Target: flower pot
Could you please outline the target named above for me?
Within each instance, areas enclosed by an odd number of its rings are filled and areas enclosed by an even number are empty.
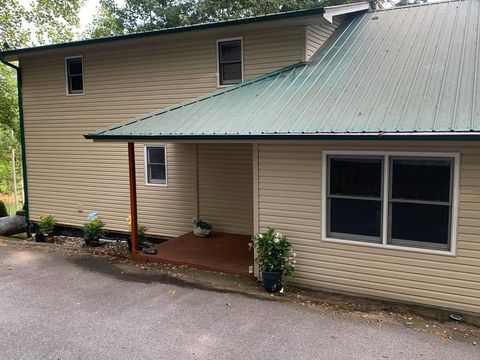
[[[211,229],[203,229],[199,227],[194,227],[193,230],[194,235],[198,237],[204,237],[208,236],[211,232]]]
[[[45,242],[48,243],[53,243],[55,242],[54,239],[53,235],[46,235],[45,238]]]
[[[37,233],[35,233],[35,241],[38,242],[45,242],[45,238],[43,234],[39,232]]]
[[[282,280],[282,272],[262,272],[263,285],[266,291],[270,293],[272,293],[279,292],[282,288],[283,287]]]

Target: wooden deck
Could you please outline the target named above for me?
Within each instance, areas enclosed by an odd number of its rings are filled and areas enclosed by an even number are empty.
[[[251,236],[235,234],[216,232],[205,238],[199,238],[195,236],[191,232],[176,238],[172,239],[155,246],[157,253],[156,255],[148,255],[141,253],[135,254],[135,259],[139,261],[191,266],[197,268],[249,276],[249,266],[253,266],[253,251],[248,250]]]

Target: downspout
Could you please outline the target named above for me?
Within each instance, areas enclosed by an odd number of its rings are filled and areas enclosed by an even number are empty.
[[[22,170],[24,201],[24,210],[25,222],[27,226],[27,232],[30,236],[30,229],[29,225],[30,221],[29,212],[29,205],[28,186],[27,175],[26,152],[25,136],[24,121],[23,106],[22,87],[22,77],[21,68],[11,63],[7,62],[4,58],[4,56],[0,54],[0,62],[16,70],[17,76],[17,86],[18,98],[19,116],[20,134],[21,146],[22,166]]]

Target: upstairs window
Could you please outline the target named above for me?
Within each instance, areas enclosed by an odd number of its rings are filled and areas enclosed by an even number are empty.
[[[236,84],[242,82],[243,78],[242,49],[242,39],[240,38],[232,39],[220,40],[217,42],[218,50],[218,85],[222,86]]]
[[[79,56],[66,58],[66,69],[67,93],[70,95],[79,95],[84,94],[83,68],[83,59],[80,55]]]
[[[376,244],[387,247],[397,246],[454,252],[456,214],[455,205],[455,192],[458,182],[454,175],[458,160],[455,154],[449,155],[423,154],[413,155],[406,153],[365,153],[364,155],[354,154],[335,153],[326,155],[326,177],[324,225],[324,237],[328,240],[334,239]]]
[[[164,146],[145,146],[145,165],[146,185],[156,185],[165,186],[167,183],[167,173],[166,150]]]

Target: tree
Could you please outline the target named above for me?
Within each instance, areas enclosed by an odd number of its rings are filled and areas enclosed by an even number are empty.
[[[294,10],[352,2],[356,0],[217,0],[126,0],[121,6],[114,0],[100,0],[100,6],[98,14],[91,23],[85,35],[88,38],[96,38],[162,29],[171,27],[191,25],[200,23],[220,21]]]

